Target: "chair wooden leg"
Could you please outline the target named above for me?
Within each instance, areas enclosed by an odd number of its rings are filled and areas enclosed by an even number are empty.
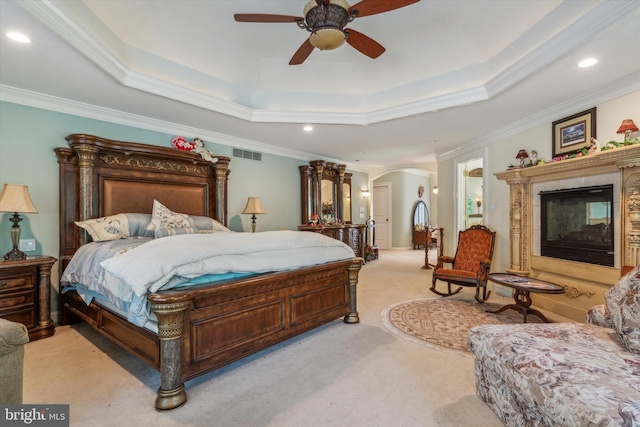
[[[491,290],[487,291],[486,284],[483,286],[476,286],[476,290],[475,299],[480,303],[484,303],[489,297],[491,293]],[[480,297],[480,288],[482,288],[482,297]]]

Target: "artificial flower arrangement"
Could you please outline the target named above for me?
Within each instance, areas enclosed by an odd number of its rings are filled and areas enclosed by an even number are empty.
[[[375,258],[375,252],[373,246],[369,245],[366,245],[364,249],[364,258],[365,262],[367,262]]]
[[[328,203],[323,203],[322,206],[322,211],[323,215],[328,215],[332,217],[335,217],[335,211],[332,204]]]
[[[617,148],[636,144],[640,143],[640,139],[636,138],[632,140],[624,142],[610,141],[600,148],[599,143],[593,138],[595,145],[599,149],[594,149],[593,146],[589,148],[584,148],[575,152],[563,154],[552,158],[550,162],[557,162],[569,159],[578,158],[599,152],[611,150]],[[507,168],[507,170],[520,169],[549,163],[543,159],[536,159],[522,165],[516,165],[510,164]]]

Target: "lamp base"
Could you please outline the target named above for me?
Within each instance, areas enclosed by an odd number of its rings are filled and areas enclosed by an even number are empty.
[[[22,260],[27,258],[26,254],[18,249],[18,245],[20,240],[21,231],[19,223],[22,219],[16,211],[10,219],[11,222],[13,222],[13,226],[9,229],[12,242],[13,249],[4,256],[4,260]]]
[[[4,259],[7,260],[23,260],[27,258],[27,255],[22,251],[21,251],[16,247],[14,247],[11,251],[4,255]]]

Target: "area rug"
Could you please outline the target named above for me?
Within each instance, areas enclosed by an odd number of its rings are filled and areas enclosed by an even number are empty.
[[[467,338],[468,332],[472,327],[483,324],[518,324],[523,322],[523,315],[518,311],[509,309],[499,314],[485,313],[486,310],[494,311],[500,308],[501,304],[471,302],[444,298],[416,300],[398,303],[385,308],[382,313],[383,324],[392,332],[419,344],[462,354],[471,355],[467,348]],[[536,315],[529,315],[527,319],[528,323],[544,323]]]

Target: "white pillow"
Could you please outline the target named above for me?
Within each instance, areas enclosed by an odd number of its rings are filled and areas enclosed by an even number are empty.
[[[115,215],[82,221],[76,221],[75,224],[88,232],[93,241],[98,241],[117,240],[123,237],[129,237],[129,224],[128,217],[124,214],[117,214]]]

